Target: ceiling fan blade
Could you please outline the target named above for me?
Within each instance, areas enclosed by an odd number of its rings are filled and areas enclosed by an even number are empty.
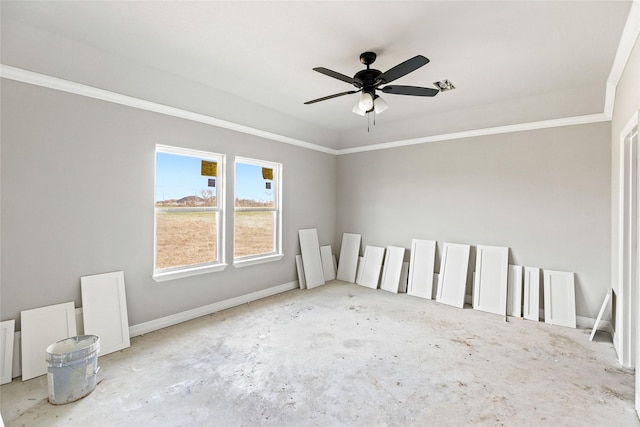
[[[316,99],[309,101],[308,101],[303,104],[307,105],[326,100],[342,96],[359,92],[360,91],[348,91],[335,94]]]
[[[392,85],[394,86],[386,86],[378,89],[385,93],[392,94],[408,95],[417,96],[424,96],[433,97],[439,93],[438,89],[422,87],[410,86]]]
[[[401,63],[378,76],[377,81],[384,83],[389,83],[403,76],[412,72],[421,67],[429,62],[429,59],[421,55],[418,55]]]
[[[358,87],[362,87],[362,82],[358,79],[356,79],[323,67],[317,67],[312,69],[313,70],[333,78],[349,83]]]

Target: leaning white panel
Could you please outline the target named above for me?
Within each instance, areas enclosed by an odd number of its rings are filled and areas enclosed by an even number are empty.
[[[425,240],[413,239],[412,241],[407,290],[407,294],[428,299],[432,299],[433,289],[433,280],[435,264],[436,242],[431,240]]]
[[[120,271],[81,277],[81,287],[84,330],[84,334],[98,336],[100,340],[100,352],[101,356],[126,348],[130,347],[130,340],[125,287],[124,273]]]
[[[402,265],[402,269],[400,279],[400,283],[398,292],[403,293],[407,293],[408,278],[409,262],[403,262]]]
[[[300,245],[304,268],[307,289],[311,289],[321,285],[325,284],[319,247],[317,232],[316,228],[310,229],[299,229],[299,235]]]
[[[539,321],[539,304],[540,282],[540,269],[535,267],[528,267],[524,266],[524,283],[523,306],[523,318],[534,321]]]
[[[600,310],[595,322],[591,333],[589,339],[589,341],[593,341],[593,339],[598,329],[599,325],[602,320],[605,311],[608,305],[609,300],[611,296],[611,291],[612,290],[608,291],[603,302]]]
[[[522,317],[522,297],[523,275],[523,267],[518,265],[508,265],[508,283],[507,314],[516,317]]]
[[[473,289],[473,308],[479,310],[495,314],[506,315],[507,305],[508,263],[508,256],[509,248],[492,246],[478,245],[476,253],[476,271]]]
[[[325,281],[334,280],[336,277],[336,272],[334,268],[332,250],[331,245],[327,245],[325,246],[321,246],[320,249],[323,272]]]
[[[22,380],[24,381],[47,373],[46,348],[53,343],[77,335],[74,302],[65,303],[29,310],[21,311],[21,334],[22,356]]]
[[[464,308],[464,303],[470,251],[470,245],[448,243],[444,243],[437,290],[436,301],[460,308]]]
[[[364,264],[364,258],[363,256],[359,256],[358,258],[357,269],[356,282],[353,283],[357,283],[359,282],[361,277],[362,277],[362,271]]]
[[[11,318],[11,320],[0,322],[0,370],[1,368],[0,377],[0,384],[8,383],[12,381],[13,348],[15,331],[15,320]]]
[[[357,284],[374,289],[377,289],[383,260],[385,251],[385,248],[372,246],[366,246],[364,255],[364,259],[362,263],[362,270]]]
[[[573,272],[567,272],[543,270],[544,282],[544,287],[545,323],[573,328],[576,328],[575,297],[575,284]]]
[[[343,236],[336,278],[339,280],[354,283],[356,282],[356,277],[360,248],[361,236],[360,234],[344,233]]]
[[[400,277],[402,273],[402,268],[405,252],[405,248],[400,247],[388,246],[386,252],[383,272],[381,284],[381,289],[394,293],[398,293],[400,285]]]
[[[302,257],[301,255],[296,255],[296,266],[299,284],[300,289],[306,289],[306,284],[304,276],[304,271]]]

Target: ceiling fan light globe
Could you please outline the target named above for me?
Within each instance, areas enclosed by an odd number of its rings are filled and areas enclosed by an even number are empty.
[[[384,99],[378,96],[377,96],[374,101],[374,109],[376,114],[380,114],[388,109],[388,105]]]
[[[363,92],[361,96],[358,104],[360,108],[366,112],[373,108],[374,104],[372,95],[368,93]]]
[[[361,103],[357,102],[352,111],[354,113],[358,115],[363,116],[365,115],[367,111],[361,108],[360,109],[360,104]]]

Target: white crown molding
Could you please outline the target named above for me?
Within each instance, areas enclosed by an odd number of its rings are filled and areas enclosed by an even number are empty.
[[[0,77],[40,86],[119,104],[211,125],[333,155],[340,155],[372,151],[442,141],[506,133],[608,121],[612,120],[616,89],[634,45],[640,33],[640,0],[634,0],[631,6],[606,85],[604,111],[600,113],[518,124],[443,134],[342,149],[335,149],[262,130],[197,113],[73,82],[6,65],[0,63]]]
[[[205,115],[162,104],[141,99],[90,86],[6,65],[0,63],[0,77],[74,94],[127,106],[180,118],[231,130],[276,141],[333,155],[338,154],[336,150],[328,147],[269,132]]]
[[[616,88],[623,73],[634,46],[640,35],[640,0],[634,0],[631,6],[625,25],[623,29],[618,47],[607,82],[605,99],[604,114],[611,118],[613,114]]]
[[[611,120],[603,112],[594,114],[541,121],[480,129],[437,135],[406,140],[383,143],[338,150],[340,155],[408,146],[442,141],[498,134],[540,129],[601,122]]]

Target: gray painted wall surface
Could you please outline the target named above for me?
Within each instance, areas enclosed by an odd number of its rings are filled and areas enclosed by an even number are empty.
[[[336,157],[329,155],[189,121],[2,79],[1,174],[1,315],[2,319],[19,318],[19,311],[69,301],[81,307],[80,276],[120,270],[125,274],[130,325],[137,324],[296,280],[295,254],[299,253],[297,229],[317,226],[321,245],[331,243],[335,233]],[[283,163],[283,249],[286,256],[280,261],[237,269],[230,265],[225,271],[161,283],[151,280],[153,258],[153,223],[155,143],[219,152],[227,155],[227,177],[232,176],[234,155]],[[227,262],[231,261],[232,222],[227,221]],[[228,179],[227,206],[233,206],[233,185]]]
[[[441,242],[510,246],[510,263],[576,272],[576,311],[579,316],[596,317],[605,293],[610,286],[610,123],[593,124],[479,137],[338,156],[337,242],[343,232],[362,233],[362,245],[395,245],[410,248],[412,238],[438,240],[438,270]]]

